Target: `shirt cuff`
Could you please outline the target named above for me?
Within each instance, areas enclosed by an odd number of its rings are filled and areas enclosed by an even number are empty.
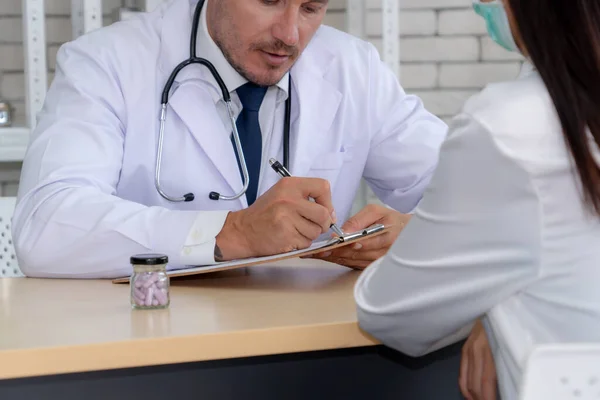
[[[410,215],[414,215],[416,210],[418,206],[418,203],[417,206],[416,206],[412,209],[407,212],[401,214]],[[395,208],[386,204],[384,204],[385,207],[391,210],[398,211]]]
[[[216,237],[223,228],[226,218],[230,211],[219,211],[217,212],[200,212],[192,225],[181,250],[181,262],[185,265],[211,265],[216,263],[214,256],[214,250],[216,242]]]

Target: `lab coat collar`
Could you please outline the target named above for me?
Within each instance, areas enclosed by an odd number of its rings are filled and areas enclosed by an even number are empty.
[[[342,95],[329,80],[330,66],[334,64],[334,54],[319,39],[319,30],[290,71],[292,83],[292,123],[290,135],[290,171],[293,175],[304,176],[314,161],[314,155],[322,152],[323,135],[327,134],[337,114]],[[206,104],[208,96],[221,98],[221,93],[214,80],[208,81],[209,72],[202,66],[188,66],[178,76],[176,87],[170,99],[170,107],[182,120],[233,191],[237,192],[242,185],[236,158],[229,138],[216,110],[205,112],[198,112],[198,104]],[[191,30],[193,9],[198,0],[172,2],[170,7],[166,9],[162,25],[160,62],[159,67],[166,81],[174,68],[182,61],[189,57],[189,34]],[[241,196],[240,201],[245,205],[245,196]]]
[[[537,70],[533,64],[529,59],[525,59],[522,66],[521,70],[519,74],[519,78],[524,78],[536,73],[537,73]]]

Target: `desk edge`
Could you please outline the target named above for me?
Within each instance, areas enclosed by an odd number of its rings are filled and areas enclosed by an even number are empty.
[[[82,345],[8,350],[0,351],[0,380],[27,378],[41,376],[88,372],[204,361],[307,352],[378,345],[377,341],[360,330],[356,322],[339,323],[294,327],[185,336],[139,339]]]

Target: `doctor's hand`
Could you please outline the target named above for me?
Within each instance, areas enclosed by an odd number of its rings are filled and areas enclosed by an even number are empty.
[[[277,182],[270,190],[256,200],[249,208],[228,214],[225,224],[216,239],[215,259],[219,261],[271,255],[309,247],[320,235],[328,231],[331,224],[336,220],[333,207],[329,181],[317,178],[306,178],[286,177]],[[309,197],[314,199],[314,202],[309,201]]]
[[[411,216],[377,205],[369,205],[347,221],[341,228],[345,232],[354,232],[368,227],[375,224],[383,224],[387,227],[392,228],[386,232],[378,236],[364,240],[356,244],[342,247],[330,251],[317,254],[312,257],[356,269],[364,269],[369,266],[372,262],[385,255],[409,220]]]
[[[484,328],[480,321],[477,321],[462,349],[462,356],[460,369],[459,384],[463,396],[468,400],[496,400],[496,386],[497,379],[495,366],[492,353],[490,347]]]

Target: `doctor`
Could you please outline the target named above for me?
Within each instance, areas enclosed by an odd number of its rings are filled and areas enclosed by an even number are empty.
[[[424,109],[419,98],[405,94],[372,45],[321,24],[327,8],[327,0],[208,0],[175,0],[140,18],[113,24],[62,46],[58,53],[56,74],[25,157],[12,231],[20,266],[28,276],[90,278],[129,275],[131,254],[154,252],[168,254],[172,265],[210,264],[216,261],[272,254],[308,246],[336,221],[345,230],[380,221],[395,227],[393,232],[336,259],[343,265],[362,268],[387,250],[418,203],[436,165],[438,150],[447,130],[445,124]],[[365,177],[379,198],[391,208],[369,207],[347,221],[361,177]],[[270,157],[285,163],[294,178],[281,178],[269,166]]]

